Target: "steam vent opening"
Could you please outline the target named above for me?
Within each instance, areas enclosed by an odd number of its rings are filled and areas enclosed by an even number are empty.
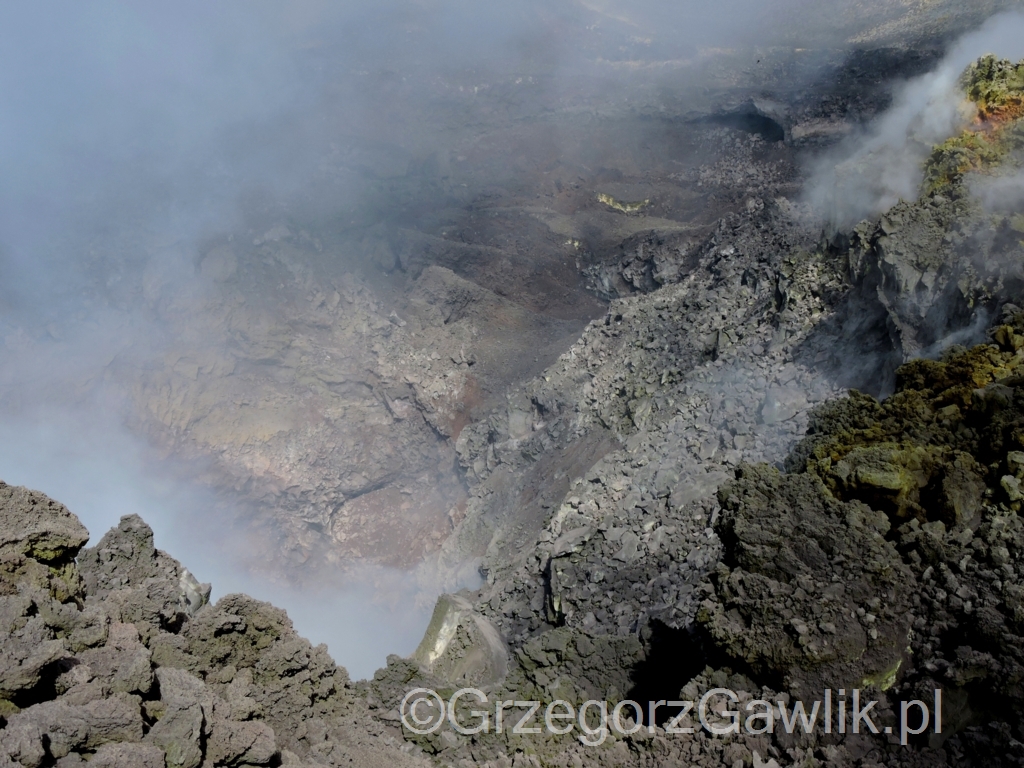
[[[0,768],[286,766],[428,768],[658,768],[662,766],[1021,767],[1024,715],[1024,15],[1019,0],[826,0],[505,0],[434,0],[132,3],[49,0],[0,7]]]

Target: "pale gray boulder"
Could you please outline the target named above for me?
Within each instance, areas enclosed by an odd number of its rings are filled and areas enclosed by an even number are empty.
[[[101,647],[87,650],[79,654],[77,658],[91,669],[93,675],[107,686],[114,692],[148,694],[153,682],[153,674],[150,650],[141,643],[138,631],[133,624],[112,623],[107,643]]]
[[[150,744],[142,743],[111,743],[102,746],[97,750],[86,765],[90,768],[165,768],[165,755],[160,749]]]
[[[219,716],[215,716],[211,735],[207,745],[206,755],[208,763],[217,766],[259,766],[270,765],[278,753],[273,729],[265,722],[259,721],[235,722]]]
[[[0,637],[4,637],[0,649],[0,699],[9,699],[38,685],[45,669],[66,655],[65,641],[54,638],[53,634],[40,617],[31,615],[35,610],[35,601],[26,595],[0,596]]]
[[[46,751],[43,744],[41,731],[37,723],[23,718],[9,723],[0,733],[0,765],[16,765],[25,768],[38,768],[46,758]]]
[[[79,568],[85,581],[90,599],[94,601],[102,600],[108,605],[111,617],[126,623],[144,622],[152,626],[170,629],[179,626],[184,617],[192,616],[209,600],[210,585],[200,583],[174,559],[155,548],[152,529],[137,515],[128,515],[121,518],[117,527],[108,531],[96,546],[85,550],[79,559]]]

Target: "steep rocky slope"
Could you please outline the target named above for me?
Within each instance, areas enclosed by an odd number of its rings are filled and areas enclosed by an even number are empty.
[[[508,409],[464,430],[457,448],[472,485],[468,515],[446,546],[452,559],[475,553],[488,577],[471,610],[445,608],[467,631],[451,654],[488,647],[468,617],[497,628],[508,645],[509,672],[500,680],[471,674],[434,652],[427,668],[490,685],[492,699],[673,699],[725,685],[754,698],[809,697],[824,688],[876,690],[887,725],[903,702],[943,688],[945,737],[905,748],[883,734],[721,739],[702,733],[681,738],[639,733],[594,750],[567,739],[529,742],[492,735],[428,744],[453,763],[468,753],[496,764],[520,751],[545,765],[656,764],[672,759],[710,766],[773,758],[802,765],[956,765],[1017,760],[1020,680],[1018,586],[1019,537],[1014,395],[1020,361],[1020,267],[1024,246],[1011,211],[991,211],[972,192],[979,178],[965,172],[849,232],[816,239],[778,199],[753,204],[723,222],[689,257],[691,270],[651,293],[618,300],[546,374],[510,395]],[[814,407],[850,383],[892,395],[880,403],[861,393]],[[637,251],[656,261],[681,250],[665,239]],[[997,316],[990,343],[967,350],[949,343],[983,338],[982,329]],[[945,344],[944,360],[899,364]],[[1011,174],[1019,159],[1010,152],[996,171]],[[750,462],[785,463],[791,472]]]
[[[801,44],[705,50],[679,59],[667,28],[645,37],[610,8],[574,8],[555,37],[582,57],[578,71],[554,73],[529,57],[509,73],[457,66],[440,74],[407,60],[358,62],[316,43],[297,55],[297,66],[325,91],[320,102],[236,140],[253,154],[295,139],[307,145],[286,177],[309,172],[295,195],[201,172],[194,200],[242,185],[225,205],[232,215],[198,223],[155,212],[146,193],[82,214],[99,225],[51,246],[56,252],[81,254],[83,282],[3,328],[4,353],[14,362],[0,373],[0,406],[18,414],[31,407],[87,409],[97,397],[117,401],[132,429],[177,459],[189,460],[225,502],[224,517],[241,507],[275,568],[297,578],[318,563],[359,560],[408,567],[437,552],[470,505],[454,451],[462,426],[486,418],[510,388],[546,370],[613,298],[650,291],[689,273],[722,216],[796,195],[800,150],[835,140],[888,106],[892,77],[920,73],[936,60],[947,37],[999,8],[1000,2],[914,6],[878,0],[842,12],[805,14],[789,31]]]

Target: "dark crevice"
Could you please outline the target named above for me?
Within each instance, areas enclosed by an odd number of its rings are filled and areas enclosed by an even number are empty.
[[[21,711],[31,706],[55,699],[58,694],[56,683],[59,676],[78,664],[78,660],[70,657],[49,664],[41,670],[39,682],[33,687],[14,692],[7,700]]]
[[[714,666],[718,654],[709,639],[700,630],[693,628],[674,629],[655,619],[643,630],[642,637],[646,642],[647,649],[646,658],[634,667],[631,676],[634,684],[625,697],[638,703],[643,711],[644,724],[648,726],[649,702],[680,700],[682,688],[709,665]],[[681,708],[662,706],[655,709],[655,724],[663,725],[678,713]]]

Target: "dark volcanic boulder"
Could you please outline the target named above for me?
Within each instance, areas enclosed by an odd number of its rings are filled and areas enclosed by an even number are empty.
[[[0,716],[35,700],[35,691],[55,673],[55,665],[66,656],[69,645],[81,644],[91,628],[95,641],[102,642],[106,632],[103,623],[96,615],[85,616],[78,608],[85,592],[73,559],[88,538],[88,531],[64,506],[37,492],[0,483]]]
[[[89,533],[76,517],[63,505],[37,492],[0,482],[0,595],[12,595],[19,591],[18,583],[28,583],[48,593],[61,602],[80,600],[83,594],[82,585],[73,559],[88,539]]]
[[[179,626],[186,617],[192,615],[209,600],[210,584],[201,584],[173,558],[155,548],[152,529],[136,514],[121,517],[118,526],[107,532],[96,546],[85,550],[79,559],[79,568],[86,583],[91,601],[105,601],[112,617],[120,621],[138,623],[147,637],[150,628],[171,628]]]
[[[947,749],[949,764],[966,764],[966,756],[999,754],[1022,740],[1021,717],[1024,709],[1024,523],[1020,516],[1024,492],[1024,313],[1008,304],[1000,324],[990,332],[991,344],[952,349],[942,360],[917,360],[897,370],[897,391],[883,402],[857,392],[820,408],[811,421],[810,435],[792,452],[789,475],[763,465],[739,468],[736,481],[719,490],[724,512],[716,525],[725,552],[699,616],[728,666],[749,671],[757,682],[809,698],[825,688],[882,688],[894,712],[902,701],[929,698],[943,690],[943,734],[933,734],[930,745]]]
[[[807,698],[826,688],[889,688],[904,661],[910,632],[909,599],[913,577],[893,545],[884,538],[890,527],[888,517],[858,502],[841,502],[832,497],[817,478],[807,475],[784,475],[764,465],[740,468],[737,480],[719,490],[724,511],[718,528],[726,553],[717,571],[715,596],[704,603],[697,617],[726,651],[761,676]]]
[[[73,558],[89,538],[88,532],[78,519],[63,505],[37,492],[21,487],[16,487],[0,482],[0,557],[15,555],[27,556],[45,563],[61,563]]]

